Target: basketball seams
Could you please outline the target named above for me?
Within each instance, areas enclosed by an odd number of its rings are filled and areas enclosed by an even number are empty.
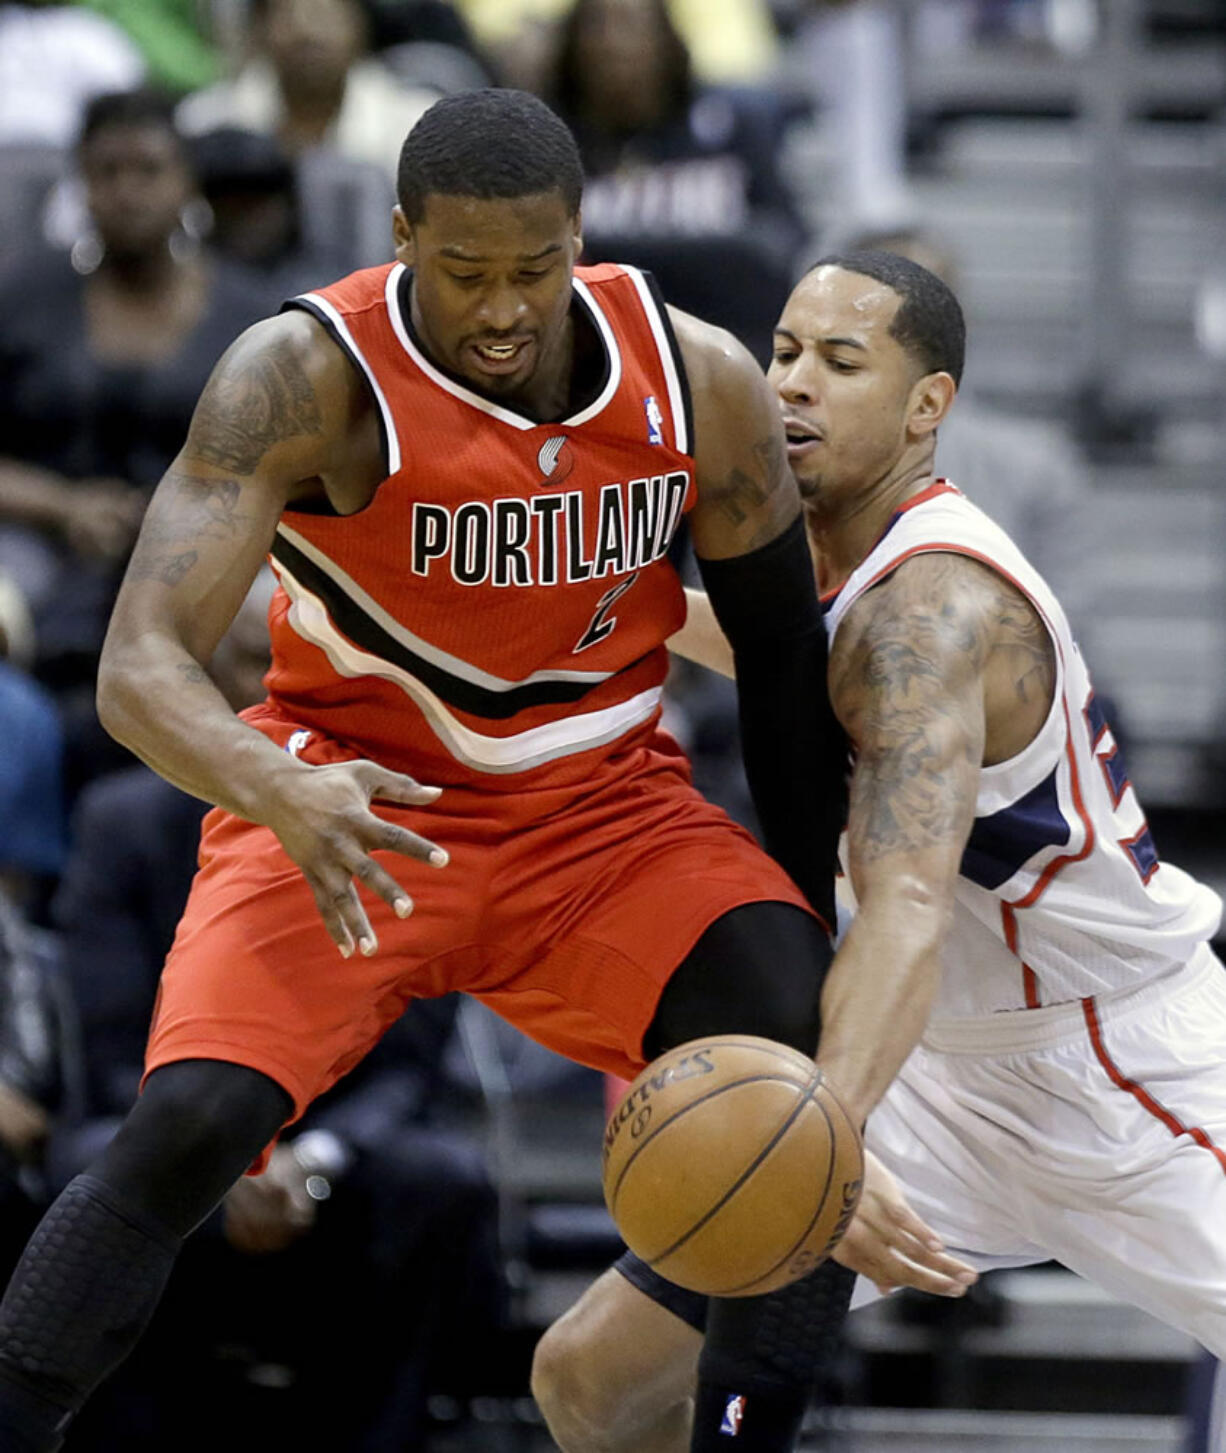
[[[653,1269],[678,1251],[725,1207],[752,1177],[787,1134],[807,1105],[816,1102],[814,1097],[821,1084],[820,1076],[815,1076],[764,1145],[760,1147],[754,1158],[711,1207],[691,1225],[681,1238],[650,1260],[644,1259]],[[690,1109],[703,1102],[699,1099],[685,1109]],[[653,1142],[665,1127],[661,1125],[653,1138]],[[752,1078],[770,1080],[769,1075]],[[787,1081],[796,1088],[794,1081]]]
[[[761,1295],[809,1274],[831,1253],[853,1212],[863,1174],[860,1136],[819,1065],[795,1047],[749,1034],[698,1037],[659,1056],[632,1082],[610,1116],[605,1136],[603,1179],[607,1204],[626,1242],[645,1265],[695,1291],[722,1299]],[[728,1091],[735,1099],[716,1103]]]
[[[821,1113],[826,1123],[828,1135],[828,1160],[825,1183],[817,1200],[813,1214],[804,1231],[785,1254],[753,1280],[739,1285],[724,1292],[711,1294],[732,1296],[743,1295],[758,1283],[766,1280],[791,1260],[801,1248],[826,1210],[826,1205],[833,1181],[837,1158],[837,1144],[834,1127],[828,1110],[823,1102],[814,1095],[807,1101]]]
[[[653,1126],[650,1138],[635,1147],[620,1170],[608,1200],[610,1214],[616,1215],[616,1205],[622,1183],[631,1167],[640,1154],[653,1144],[668,1127],[692,1111],[729,1090],[753,1083],[783,1084],[810,1094],[821,1086],[822,1080],[819,1071],[807,1086],[801,1086],[796,1080],[785,1076],[763,1073],[747,1074],[739,1079],[726,1081],[683,1105]],[[789,1108],[789,1115],[796,1110],[794,1106]]]

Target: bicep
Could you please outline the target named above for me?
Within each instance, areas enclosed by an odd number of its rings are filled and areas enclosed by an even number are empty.
[[[252,329],[222,358],[200,398],[183,449],[154,491],[121,589],[111,628],[117,638],[151,629],[168,632],[200,660],[207,659],[236,612],[269,549],[282,511],[305,481],[327,468],[328,440],[340,429],[336,401],[329,401],[298,340],[274,333],[271,340]]]
[[[799,494],[787,463],[785,441],[779,411],[769,386],[750,353],[728,335],[689,320],[678,330],[693,390],[696,447],[695,464],[697,500],[689,518],[695,554],[704,559],[725,559],[755,550],[777,538],[795,520],[800,508]]]
[[[844,625],[848,638],[836,641],[832,663],[833,701],[856,749],[848,819],[849,868],[858,898],[882,882],[905,882],[922,894],[949,897],[973,823],[985,741],[984,672],[989,632],[973,601],[959,600],[956,585],[946,590],[948,563],[935,558],[904,582],[893,580],[866,595]]]

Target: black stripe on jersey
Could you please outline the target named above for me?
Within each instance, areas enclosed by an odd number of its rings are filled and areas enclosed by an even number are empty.
[[[504,720],[530,707],[568,704],[578,701],[610,677],[595,681],[543,681],[526,683],[503,690],[492,690],[462,678],[429,661],[400,642],[353,600],[335,580],[280,534],[276,534],[270,553],[293,577],[323,602],[334,625],[358,647],[412,675],[452,708],[489,720]],[[619,675],[640,663],[636,660],[612,675]]]
[[[678,375],[680,384],[687,446],[686,455],[691,458],[696,457],[696,446],[692,397],[684,360],[665,301],[657,280],[651,272],[643,269],[642,275],[657,307],[659,316]]]
[[[361,358],[342,335],[326,312],[305,296],[297,296],[281,304],[280,313],[296,308],[305,311],[320,322],[333,340],[351,362],[369,394],[378,424],[383,475],[385,479],[390,475],[391,469],[390,447],[383,410],[375,393],[365,360]],[[337,514],[330,506],[312,504],[308,505],[297,504],[294,508],[303,512],[325,514]]]

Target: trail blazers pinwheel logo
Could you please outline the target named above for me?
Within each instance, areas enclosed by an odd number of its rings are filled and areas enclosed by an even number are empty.
[[[575,458],[573,449],[566,435],[550,437],[542,446],[538,454],[538,464],[542,477],[538,482],[538,487],[554,488],[563,483],[569,476],[574,468]]]

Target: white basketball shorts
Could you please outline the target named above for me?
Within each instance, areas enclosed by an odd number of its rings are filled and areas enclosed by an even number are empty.
[[[897,1178],[913,1209],[943,1238],[949,1250],[982,1270],[1054,1260],[1190,1335],[1226,1358],[1226,970],[1206,945],[1183,970],[1137,988],[1069,1004],[973,1019],[934,1021],[869,1121],[865,1141]],[[855,1305],[874,1298],[875,1290],[861,1279]]]

